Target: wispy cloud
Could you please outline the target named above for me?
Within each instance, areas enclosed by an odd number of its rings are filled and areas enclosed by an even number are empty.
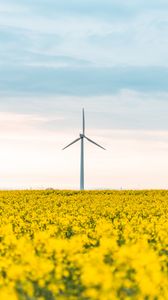
[[[50,130],[48,130],[48,124],[50,124],[54,122],[55,126],[64,119],[60,116],[48,116],[40,114],[31,114],[11,112],[0,112],[0,137],[1,141],[4,140],[19,141],[17,140],[23,141],[27,141],[27,142],[31,140],[37,141],[42,140],[51,140],[51,135],[54,136],[53,135],[54,130],[51,134]]]
[[[162,67],[121,67],[107,68],[81,67],[71,68],[61,67],[57,68],[46,66],[47,67],[32,65],[12,66],[1,66],[0,73],[0,84],[1,94],[4,92],[9,94],[22,93],[36,94],[41,95],[45,94],[56,95],[95,95],[114,94],[124,89],[146,92],[168,92],[168,68]]]
[[[81,109],[84,105],[86,112],[86,116],[89,128],[109,129],[150,130],[168,130],[167,114],[168,110],[168,92],[140,92],[129,90],[122,90],[113,95],[79,96],[70,95],[66,96],[60,95],[38,95],[34,96],[32,95],[26,96],[25,94],[14,97],[6,95],[2,96],[0,106],[1,111],[25,115],[30,114],[30,116],[25,117],[25,120],[42,120],[36,125],[53,130],[57,130],[63,128],[67,130],[76,128],[76,130],[80,129],[81,123]],[[11,115],[6,114],[3,118],[7,118],[12,120]]]
[[[14,1],[0,6],[1,53],[2,57],[1,62],[11,65],[12,61],[18,63],[22,56],[21,63],[24,64],[24,60],[29,61],[31,67],[31,61],[35,60],[42,65],[44,59],[44,66],[52,63],[59,67],[58,59],[63,65],[63,57],[67,65],[67,58],[71,59],[76,67],[75,61],[77,60],[103,67],[120,65],[135,66],[167,66],[168,29],[167,16],[168,5],[163,1],[158,3],[149,1],[149,3],[128,1],[127,3],[112,1],[92,1],[84,3],[80,3],[76,1],[61,1],[61,3],[53,1],[43,1],[43,3],[37,1],[23,2],[19,5]],[[10,55],[10,64],[7,63]],[[103,18],[104,15],[110,17]]]
[[[57,188],[78,188],[79,166],[79,143],[65,151],[60,150],[64,145],[76,137],[73,133],[67,130],[56,128],[52,131],[42,128],[39,124],[46,122],[46,118],[42,118],[37,115],[12,114],[1,113],[0,131],[1,147],[1,166],[0,173],[1,179],[0,188],[31,188],[45,188],[51,186]],[[92,188],[96,187],[113,188],[151,188],[166,187],[167,183],[168,169],[168,160],[167,156],[168,144],[168,131],[148,130],[130,130],[106,129],[100,130],[93,128],[88,131],[89,136],[106,147],[108,151],[104,152],[90,144],[86,142],[85,147],[87,160],[86,161],[86,188]]]

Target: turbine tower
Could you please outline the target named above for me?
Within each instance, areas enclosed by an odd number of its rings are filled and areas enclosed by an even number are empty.
[[[82,110],[82,133],[79,134],[79,138],[78,138],[72,142],[62,149],[63,150],[64,150],[73,144],[79,141],[81,142],[81,149],[80,166],[80,190],[84,190],[84,139],[85,139],[97,146],[103,149],[103,150],[107,150],[92,140],[88,138],[85,134],[85,118],[84,107]]]

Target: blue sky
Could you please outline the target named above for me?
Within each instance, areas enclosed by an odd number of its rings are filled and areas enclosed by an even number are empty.
[[[79,149],[76,145],[68,155],[58,152],[62,145],[78,134],[81,123],[80,118],[81,107],[85,107],[88,121],[88,133],[92,134],[110,149],[106,156],[98,151],[88,148],[88,164],[86,168],[89,188],[100,186],[118,188],[122,185],[127,188],[160,187],[165,187],[166,183],[168,160],[167,156],[168,142],[167,136],[168,130],[167,114],[168,106],[168,1],[159,1],[87,0],[83,1],[71,0],[31,0],[8,0],[0,3],[0,98],[1,128],[0,135],[6,160],[10,162],[9,166],[5,165],[1,177],[5,174],[1,187],[16,187],[45,186],[50,184],[56,187],[78,188],[78,163],[75,159]],[[90,164],[93,159],[92,150],[96,161],[102,161],[99,169],[90,168]],[[24,158],[20,164],[20,158],[23,152],[30,158],[27,165]],[[47,149],[41,155],[41,159],[36,155],[45,144]],[[77,166],[74,171],[72,164],[66,164],[69,159]],[[149,162],[147,169],[140,167]],[[48,136],[55,141],[50,144]],[[50,162],[43,156],[52,158]],[[70,178],[68,183],[65,173]],[[50,154],[51,148],[56,150]],[[39,144],[36,142],[41,136]],[[103,176],[96,175],[100,172]],[[16,156],[12,156],[15,150]]]

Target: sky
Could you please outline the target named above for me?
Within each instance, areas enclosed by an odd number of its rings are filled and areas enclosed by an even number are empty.
[[[84,106],[86,117],[86,135],[108,149],[104,151],[87,142],[85,144],[85,183],[86,189],[139,189],[168,188],[168,42],[168,0],[126,0],[21,0],[0,0],[0,157],[0,189],[40,188],[79,189],[80,143],[76,144],[62,152],[62,148],[78,137],[81,130],[81,111]]]

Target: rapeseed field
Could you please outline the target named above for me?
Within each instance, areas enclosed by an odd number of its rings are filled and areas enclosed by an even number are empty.
[[[89,191],[81,192],[63,191],[6,191],[0,193],[0,213],[1,217],[0,232],[0,300],[76,300],[107,300],[128,299],[147,300],[168,299],[168,191]]]

